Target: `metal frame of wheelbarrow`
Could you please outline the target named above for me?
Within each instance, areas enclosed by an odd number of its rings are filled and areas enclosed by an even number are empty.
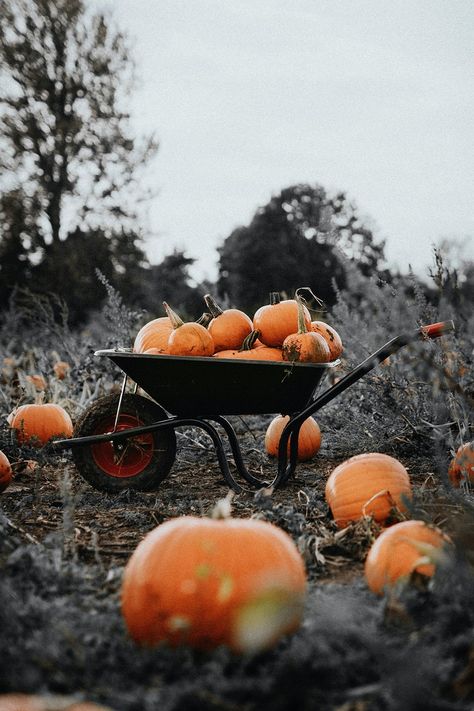
[[[176,394],[176,383],[170,383],[170,389],[156,389],[150,376],[154,373],[153,359],[157,358],[173,369],[176,364],[171,356],[151,356],[146,360],[139,360],[143,356],[122,351],[98,351],[96,355],[106,355],[120,365],[125,358],[127,367],[123,381],[112,432],[55,441],[55,446],[64,447],[86,446],[104,442],[117,442],[166,428],[193,427],[200,428],[209,435],[213,443],[222,475],[231,489],[239,493],[243,489],[231,473],[222,438],[212,421],[223,429],[227,437],[238,474],[253,487],[277,487],[287,482],[296,469],[298,434],[304,421],[356,382],[381,362],[404,346],[418,339],[434,339],[454,330],[453,320],[423,326],[411,332],[396,336],[368,357],[332,386],[316,397],[314,392],[327,368],[336,366],[339,361],[328,364],[302,364],[285,363],[285,374],[268,393],[263,386],[262,400],[255,391],[246,396],[237,391],[243,387],[240,379],[235,380],[233,393],[232,382],[226,380],[226,370],[222,371],[225,383],[231,393],[212,391],[212,385],[199,375],[209,373],[208,358],[181,358],[177,360],[189,361],[189,369],[180,372],[189,373],[194,385],[202,388],[196,398],[190,397],[190,408],[199,407],[203,409],[197,416],[185,408],[186,391]],[[283,411],[291,416],[280,437],[276,477],[270,482],[265,482],[252,475],[245,465],[235,430],[227,418],[215,411],[216,407],[228,415],[236,414],[243,415]],[[182,411],[152,424],[116,431],[122,401],[128,381],[132,377],[135,383],[135,394],[139,385],[152,397],[154,389],[166,402],[153,398],[169,412],[179,407]],[[273,372],[267,369],[275,366],[282,367],[283,363],[250,361],[227,361],[227,372],[233,377],[237,372],[234,368],[249,367],[263,379],[269,374],[275,383]],[[145,364],[148,369],[145,388],[140,382],[143,378],[141,370]],[[226,368],[224,358],[210,367]],[[308,382],[311,389],[307,397]]]

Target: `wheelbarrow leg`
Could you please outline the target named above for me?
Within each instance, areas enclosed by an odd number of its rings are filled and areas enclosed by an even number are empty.
[[[263,481],[252,475],[248,470],[244,462],[242,454],[235,431],[230,422],[222,416],[216,416],[211,419],[219,424],[220,424],[225,431],[228,438],[232,453],[233,458],[238,472],[248,483],[255,487],[261,488],[269,485],[269,481]]]
[[[278,471],[271,485],[275,488],[285,483],[294,472],[296,465],[296,457],[292,457],[293,449],[296,456],[297,449],[297,440],[299,429],[305,420],[364,376],[381,362],[404,346],[416,340],[423,340],[434,339],[453,331],[454,327],[453,321],[446,321],[420,327],[414,331],[396,336],[364,360],[338,382],[313,400],[300,412],[292,415],[282,432],[280,438],[278,454]],[[287,445],[291,436],[290,453],[290,461],[288,464]]]

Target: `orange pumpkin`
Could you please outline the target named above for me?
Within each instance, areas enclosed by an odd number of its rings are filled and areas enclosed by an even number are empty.
[[[321,434],[319,426],[314,418],[310,417],[305,420],[301,426],[298,437],[298,448],[297,461],[305,461],[310,459],[319,451],[321,443]],[[289,420],[289,416],[277,415],[271,422],[266,431],[264,443],[267,453],[271,456],[278,456],[278,451],[281,434],[284,428]],[[288,441],[287,453],[290,454],[290,441]]]
[[[229,309],[223,310],[217,303],[209,293],[204,296],[205,303],[211,314],[212,318],[207,327],[213,339],[215,351],[238,349],[244,340],[252,330],[252,321],[249,316],[242,311],[237,309]]]
[[[370,549],[365,562],[365,575],[369,587],[375,594],[381,594],[386,590],[409,581],[410,577],[414,572],[429,577],[433,576],[436,565],[436,561],[440,559],[440,549],[450,543],[450,539],[439,529],[417,520],[408,520],[396,524],[384,530],[378,537]]]
[[[259,331],[251,331],[251,333],[245,338],[241,347],[239,350],[226,350],[215,353],[213,357],[221,358],[225,358],[251,360],[261,360],[282,361],[283,358],[281,349],[266,346],[260,343],[256,348],[254,344],[258,342]]]
[[[3,492],[8,486],[12,480],[12,469],[9,461],[6,455],[0,450],[0,492]]]
[[[325,491],[327,501],[335,521],[339,528],[343,528],[351,522],[358,520],[365,515],[371,515],[377,523],[383,523],[389,518],[391,511],[395,506],[402,511],[406,510],[403,498],[411,498],[411,486],[407,470],[398,460],[388,455],[380,453],[370,453],[353,456],[335,468],[327,480]]]
[[[331,356],[329,347],[324,337],[320,334],[308,329],[307,325],[305,321],[304,307],[301,299],[297,296],[298,316],[298,331],[287,336],[283,342],[282,348],[283,360],[293,362],[308,362],[319,363],[331,361]]]
[[[160,353],[167,353],[168,340],[173,328],[171,321],[167,316],[158,318],[152,320],[147,323],[141,328],[136,336],[133,347],[133,352],[142,353],[151,349],[155,349]]]
[[[12,693],[8,694],[0,694],[0,711],[111,711],[109,708],[92,702],[82,701],[77,701],[68,696],[46,695],[38,695],[19,693]]]
[[[44,404],[28,404],[20,406],[13,412],[9,421],[11,426],[16,432],[17,441],[21,444],[26,443],[37,446],[42,446],[48,442],[54,437],[68,437],[72,436],[73,430],[73,425],[69,414],[59,405],[50,403]]]
[[[31,375],[27,375],[26,378],[27,381],[34,385],[35,389],[38,391],[44,391],[47,387],[47,383],[43,375],[39,374],[35,374]]]
[[[270,295],[270,303],[259,308],[255,313],[253,319],[253,329],[260,332],[259,338],[262,343],[268,346],[275,347],[281,347],[285,338],[289,335],[297,332],[298,328],[298,301],[290,299],[281,300],[278,292],[272,292]],[[304,321],[307,329],[310,329],[311,317],[307,308],[303,306]]]
[[[70,364],[65,361],[58,361],[53,365],[53,370],[57,378],[61,380],[65,379],[68,374],[70,370]]]
[[[166,302],[162,302],[172,325],[172,330],[169,336],[167,346],[167,351],[170,355],[191,356],[212,356],[214,352],[214,342],[207,328],[196,322],[190,322],[184,323],[181,319],[169,306]]]
[[[311,330],[321,335],[326,341],[329,347],[330,353],[330,360],[335,360],[340,357],[343,351],[343,346],[341,338],[335,329],[324,322],[320,321],[313,321],[311,324]]]
[[[462,480],[472,484],[474,483],[474,442],[464,444],[459,447],[449,465],[448,474],[450,480],[453,486],[460,487]]]
[[[134,551],[125,569],[122,590],[122,611],[130,636],[140,644],[150,646],[165,642],[173,646],[186,645],[201,649],[211,649],[225,644],[236,652],[255,652],[273,646],[282,635],[293,631],[300,625],[306,586],[306,576],[303,560],[292,540],[283,530],[267,522],[249,519],[231,519],[218,520],[186,516],[169,520],[149,533]]]

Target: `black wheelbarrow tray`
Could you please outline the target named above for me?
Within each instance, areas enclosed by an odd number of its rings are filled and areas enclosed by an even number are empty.
[[[229,487],[238,492],[243,489],[231,471],[222,436],[228,440],[236,472],[252,487],[279,486],[287,481],[296,468],[298,433],[303,421],[336,397],[398,349],[417,339],[434,339],[455,329],[452,320],[424,326],[393,338],[321,394],[317,393],[322,380],[339,361],[321,364],[139,354],[123,349],[97,351],[95,355],[109,357],[124,373],[121,392],[100,398],[87,409],[76,424],[73,438],[57,440],[53,446],[71,448],[78,472],[95,488],[111,492],[132,488],[144,491],[156,489],[170,471],[176,456],[176,429],[182,427],[198,427],[208,434],[214,446],[221,472]],[[225,416],[267,414],[279,413],[291,416],[280,438],[276,475],[271,483],[257,478],[246,468],[234,428]],[[134,382],[133,392],[126,392],[128,380]],[[139,386],[147,396],[136,393]]]

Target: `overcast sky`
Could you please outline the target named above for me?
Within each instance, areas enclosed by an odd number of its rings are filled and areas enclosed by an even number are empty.
[[[160,191],[151,208],[150,222],[155,236],[147,243],[150,260],[159,261],[176,247],[198,260],[193,273],[197,278],[216,278],[217,246],[236,226],[248,223],[255,211],[283,188],[298,182],[320,183],[329,190],[345,190],[358,206],[361,214],[369,216],[378,236],[387,240],[386,256],[405,273],[409,264],[420,274],[431,264],[431,245],[442,238],[471,240],[465,250],[474,257],[473,185],[474,41],[474,0],[237,0],[93,0],[98,7],[112,7],[117,23],[132,36],[141,84],[131,106],[137,132],[155,130],[161,146],[152,168],[153,183]]]

